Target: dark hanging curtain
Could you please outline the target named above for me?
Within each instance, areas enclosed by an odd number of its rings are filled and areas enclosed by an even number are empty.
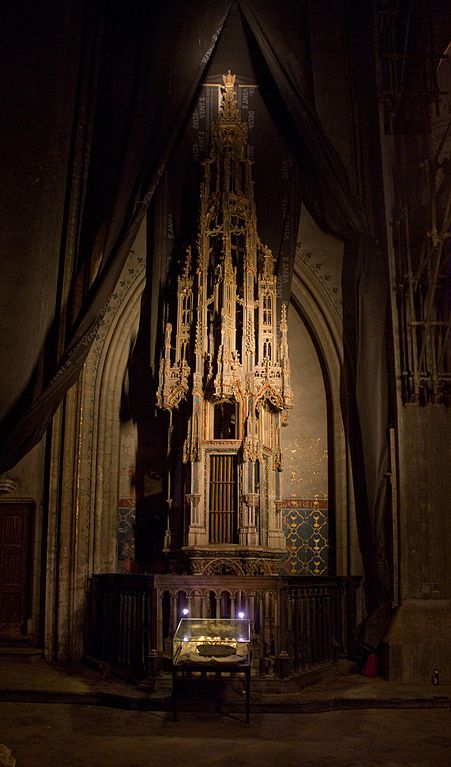
[[[4,429],[0,453],[0,472],[9,469],[40,439],[69,387],[76,381],[128,253],[168,161],[176,149],[232,6],[241,13],[244,26],[274,86],[279,128],[299,164],[300,197],[322,228],[343,238],[346,246],[344,327],[347,361],[343,383],[343,398],[352,416],[346,420],[350,430],[358,520],[370,608],[389,597],[388,553],[386,544],[387,392],[385,334],[387,310],[387,276],[383,255],[369,230],[365,214],[352,189],[342,163],[324,131],[312,104],[308,52],[305,43],[304,4],[269,0],[241,0],[234,4],[211,0],[151,2],[133,0],[129,3],[102,3],[103,31],[90,163],[77,256],[79,272],[86,273],[86,265],[98,273],[84,296],[78,316],[68,335],[66,347],[51,381],[30,407]]]
[[[390,557],[387,526],[388,510],[387,478],[388,466],[387,428],[388,424],[388,395],[386,333],[388,318],[388,272],[383,252],[370,230],[365,211],[350,184],[345,168],[325,132],[311,102],[307,69],[293,39],[302,23],[294,11],[289,23],[283,24],[284,4],[273,7],[261,0],[240,0],[240,7],[262,54],[286,109],[281,125],[298,160],[302,200],[321,228],[342,238],[345,244],[345,258],[343,292],[345,363],[343,374],[343,403],[353,463],[357,521],[365,573],[367,605],[370,611],[390,598]]]
[[[98,27],[95,76],[97,80],[90,85],[95,98],[91,140],[85,155],[88,161],[87,180],[80,204],[80,225],[75,244],[75,269],[69,306],[64,309],[75,318],[68,329],[65,347],[51,378],[38,397],[22,412],[8,414],[0,426],[0,474],[13,467],[43,436],[57,407],[77,379],[103,317],[110,297],[165,167],[191,110],[196,94],[222,30],[230,5],[226,0],[190,0],[189,4],[176,1],[131,0],[127,3],[101,0],[93,5],[86,3],[87,26],[95,23]],[[77,114],[76,120],[86,119],[85,115]],[[84,51],[86,57],[93,56],[92,52]]]

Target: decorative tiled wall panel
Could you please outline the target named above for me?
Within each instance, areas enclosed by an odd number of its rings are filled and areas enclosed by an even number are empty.
[[[328,575],[328,559],[329,549],[327,500],[307,499],[291,499],[280,502],[284,532],[287,540],[287,552],[283,560],[281,569],[283,574],[307,576]]]
[[[127,572],[135,557],[135,522],[136,512],[134,499],[120,499],[118,508],[117,529],[117,547],[119,572]]]

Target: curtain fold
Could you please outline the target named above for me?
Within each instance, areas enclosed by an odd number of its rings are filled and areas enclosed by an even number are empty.
[[[240,0],[239,4],[285,105],[290,121],[291,143],[297,142],[296,150],[301,170],[303,200],[322,228],[335,234],[345,236],[368,232],[367,218],[361,204],[352,188],[347,174],[337,152],[328,138],[317,114],[301,86],[304,80],[302,62],[288,46],[288,41],[270,26],[271,15],[258,13],[262,3],[257,0]],[[288,23],[287,27],[295,26]]]
[[[43,392],[19,418],[1,428],[0,473],[9,469],[40,440],[65,393],[77,379],[149,203],[193,107],[195,97],[232,5],[224,0],[157,1],[132,0],[127,4],[104,1],[105,23],[87,190],[83,211],[77,263],[80,270],[98,271],[70,333],[57,369]],[[360,462],[363,487],[356,486],[357,510],[366,573],[376,602],[387,596],[386,491],[387,451],[386,447],[387,401],[385,342],[388,283],[383,254],[370,233],[365,212],[352,188],[342,162],[328,138],[313,107],[307,50],[298,42],[308,38],[302,34],[302,11],[306,5],[262,0],[240,0],[237,4],[280,95],[280,126],[299,162],[302,200],[322,228],[346,239],[348,255],[353,252],[355,276],[353,295],[349,297],[350,337],[344,340],[352,350],[345,382],[350,403],[357,411],[354,461],[357,469]]]
[[[102,11],[105,15],[101,63],[97,88],[98,98],[93,128],[91,160],[76,263],[81,271],[98,266],[97,274],[84,300],[78,316],[68,335],[67,343],[56,370],[41,394],[14,420],[7,416],[0,426],[0,474],[12,468],[43,436],[58,405],[78,377],[105,312],[108,302],[165,166],[190,111],[231,6],[231,2],[194,0],[187,5],[168,0],[163,4],[132,0],[128,4],[104,3]]]
[[[263,0],[239,0],[240,8],[253,34],[285,105],[290,123],[291,144],[300,165],[301,198],[321,228],[343,238],[345,242],[345,257],[351,260],[354,279],[351,294],[343,292],[344,312],[351,315],[351,322],[344,329],[344,342],[350,351],[346,358],[344,381],[348,406],[355,411],[352,433],[348,434],[352,447],[358,528],[366,578],[368,608],[372,609],[390,597],[389,547],[387,533],[388,496],[387,491],[388,454],[387,434],[388,422],[388,401],[386,337],[388,305],[388,272],[383,252],[370,230],[363,206],[352,188],[347,174],[338,154],[328,138],[310,100],[300,85],[303,81],[301,61],[294,58],[293,51],[287,48],[288,41],[279,33],[273,15],[263,12]]]

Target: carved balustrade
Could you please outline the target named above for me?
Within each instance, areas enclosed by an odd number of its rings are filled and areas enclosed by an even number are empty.
[[[173,634],[185,609],[191,617],[238,617],[241,612],[251,620],[253,628],[253,673],[267,674],[277,670],[277,662],[281,652],[289,654],[291,671],[298,673],[334,662],[338,655],[347,655],[355,632],[356,618],[356,593],[360,583],[359,578],[321,578],[254,576],[241,576],[125,575],[93,575],[87,646],[88,654],[138,678],[146,676],[149,656],[171,659]]]

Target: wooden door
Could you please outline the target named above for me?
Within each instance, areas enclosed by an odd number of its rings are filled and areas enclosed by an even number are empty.
[[[31,577],[31,538],[34,506],[32,502],[0,502],[0,636],[20,637],[27,633],[27,620],[30,615]]]

